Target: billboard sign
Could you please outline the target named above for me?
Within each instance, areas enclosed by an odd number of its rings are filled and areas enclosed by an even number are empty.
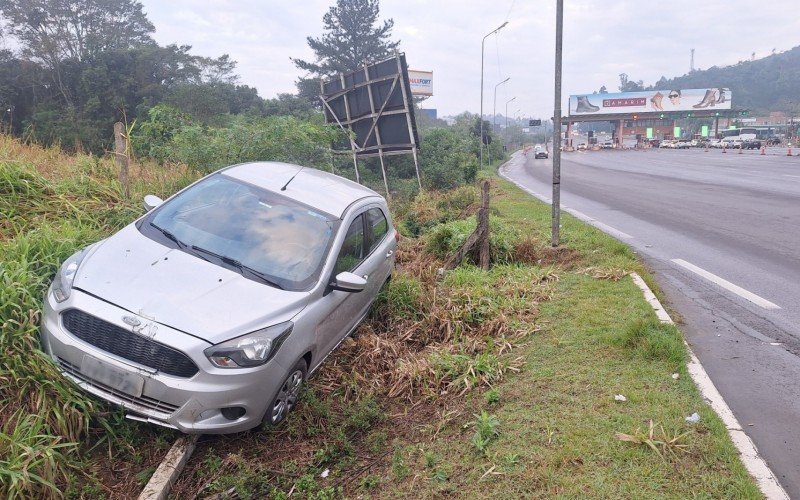
[[[415,96],[433,96],[433,85],[432,81],[433,75],[433,71],[422,71],[412,70],[408,69],[408,75],[410,86],[411,94]]]
[[[729,88],[659,90],[603,94],[593,94],[571,95],[569,99],[569,112],[570,116],[591,115],[628,114],[643,112],[658,112],[695,111],[703,109],[718,109],[727,110],[731,109],[732,94]]]

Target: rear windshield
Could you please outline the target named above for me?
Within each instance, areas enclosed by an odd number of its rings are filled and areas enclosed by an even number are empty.
[[[317,280],[339,221],[330,215],[271,192],[221,174],[216,174],[196,184],[160,207],[142,221],[139,228],[143,234],[165,244],[177,247],[200,258],[239,272],[245,277],[266,282],[287,290],[304,290],[314,284]],[[179,241],[173,241],[167,233]]]

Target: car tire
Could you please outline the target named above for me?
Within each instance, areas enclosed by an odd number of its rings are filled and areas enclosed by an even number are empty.
[[[299,396],[303,383],[306,379],[308,367],[305,360],[301,359],[295,365],[288,373],[280,387],[278,392],[269,405],[264,416],[262,424],[263,428],[273,428],[279,426],[286,418],[289,413],[297,404]]]

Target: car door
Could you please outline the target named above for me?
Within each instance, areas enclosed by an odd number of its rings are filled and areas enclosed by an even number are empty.
[[[373,274],[368,281],[368,287],[372,287],[371,292],[375,297],[391,274],[394,268],[396,245],[396,239],[389,233],[392,233],[388,215],[384,211],[383,207],[371,207],[365,213],[365,218],[367,234],[368,258]]]
[[[343,242],[337,252],[333,271],[326,279],[331,283],[340,272],[348,271],[367,278],[367,289],[354,293],[327,288],[318,302],[313,306],[316,310],[314,315],[318,318],[316,329],[317,359],[326,356],[356,324],[364,314],[370,303],[370,274],[372,274],[374,263],[367,260],[366,234],[363,210],[348,225]]]

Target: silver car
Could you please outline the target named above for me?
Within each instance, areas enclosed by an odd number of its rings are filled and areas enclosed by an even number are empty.
[[[301,384],[366,316],[371,304],[393,271],[397,236],[384,198],[368,188],[326,172],[283,163],[263,162],[236,165],[211,174],[163,202],[153,195],[144,198],[148,213],[110,237],[79,251],[64,262],[46,296],[41,330],[43,347],[69,379],[94,395],[124,407],[131,418],[169,427],[188,433],[226,433],[246,430],[264,423],[277,426],[296,403]]]

